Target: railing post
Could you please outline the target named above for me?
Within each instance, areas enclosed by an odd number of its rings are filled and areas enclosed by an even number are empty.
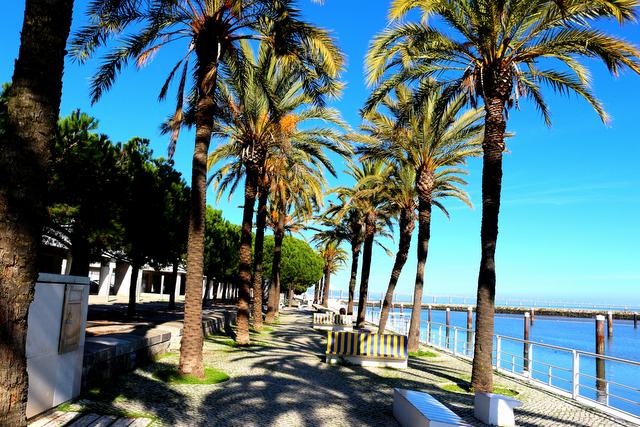
[[[530,313],[526,312],[524,314],[524,320],[523,341],[524,339],[523,348],[523,375],[529,376],[530,372],[529,360],[529,352],[530,348],[529,341]]]
[[[445,318],[446,330],[445,345],[448,349],[449,348],[450,344],[450,309],[448,306],[446,309],[446,320]]]
[[[605,361],[603,358],[596,356],[596,386],[598,398],[600,398],[605,392],[606,383],[605,376]],[[596,355],[605,355],[604,330],[604,317],[600,315],[596,315]]]
[[[439,325],[438,331],[439,339],[438,338],[439,347],[443,348],[442,347],[442,325]]]
[[[466,341],[466,345],[467,349],[466,353],[468,356],[470,355],[472,338],[472,316],[473,318],[472,310],[473,310],[471,306],[468,306],[467,311],[467,320]]]
[[[579,395],[579,391],[580,387],[579,380],[580,382],[579,375],[580,375],[579,370],[579,354],[576,350],[572,350],[572,398],[576,400]]]
[[[496,370],[498,370],[500,369],[501,359],[501,336],[497,336],[496,339]]]
[[[458,331],[456,327],[454,330],[453,347],[453,351],[454,357],[457,353],[457,349],[456,351],[457,346],[458,336]]]

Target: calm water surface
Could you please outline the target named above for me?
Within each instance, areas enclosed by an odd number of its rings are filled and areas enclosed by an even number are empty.
[[[595,349],[595,319],[583,319],[543,316],[536,315],[530,330],[530,341],[594,353]],[[609,384],[609,405],[640,416],[640,367],[618,362],[606,361],[605,366],[606,379],[621,385]],[[535,346],[532,351],[533,359],[532,372],[533,378],[549,383],[549,365],[552,365],[551,385],[570,391],[571,385],[572,353]],[[609,339],[605,338],[605,355],[640,362],[640,329],[634,329],[632,321],[614,320],[614,329],[613,338]],[[580,395],[597,400],[595,374],[596,376],[595,358],[588,356],[580,356]],[[503,336],[523,339],[523,315],[497,314],[495,318],[495,334]],[[503,339],[502,344],[501,368],[523,372],[523,344]],[[445,311],[433,310],[431,342],[439,343],[440,335],[437,323],[445,324]],[[466,328],[467,313],[451,311],[451,326]],[[466,344],[466,331],[458,331],[458,342],[457,351],[463,352]],[[421,334],[422,340],[426,340],[427,328],[427,310],[423,310],[421,314],[422,325]],[[373,312],[376,319],[380,308],[368,308],[369,313]],[[404,309],[404,318],[408,320],[411,314],[411,309]],[[393,311],[397,319],[402,319],[400,309]],[[442,346],[445,340],[445,332],[442,326]],[[450,348],[452,347],[453,331],[451,331]],[[401,330],[401,326],[396,323],[396,329]],[[475,314],[472,321],[475,328]],[[601,393],[600,400],[604,399]]]

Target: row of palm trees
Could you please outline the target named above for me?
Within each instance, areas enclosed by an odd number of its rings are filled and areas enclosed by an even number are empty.
[[[240,135],[229,132],[225,135],[240,148],[241,163],[245,176],[245,204],[241,236],[237,340],[239,344],[249,344],[249,300],[252,283],[251,236],[254,205],[259,185],[264,183],[265,160],[271,141],[279,139],[288,129],[286,124],[297,98],[304,97],[320,108],[328,97],[335,96],[342,87],[337,78],[345,60],[329,33],[302,20],[293,0],[106,0],[93,0],[88,7],[89,23],[77,33],[71,43],[71,54],[81,62],[92,57],[101,46],[108,46],[108,51],[92,81],[92,101],[97,101],[114,83],[120,71],[132,61],[140,69],[160,51],[171,45],[183,48],[160,91],[159,100],[165,98],[175,79],[177,84],[175,111],[163,127],[170,136],[169,154],[173,154],[181,129],[185,126],[195,127],[195,145],[193,154],[184,322],[184,332],[181,343],[180,368],[181,373],[203,377],[201,311],[204,238],[204,227],[209,149],[212,138],[237,129],[247,132]],[[279,93],[271,93],[267,84],[258,80],[266,74],[255,77],[256,69],[274,69],[277,63],[287,70],[280,82]],[[251,64],[246,44],[261,42],[261,63]],[[277,105],[278,97],[290,96],[289,104]],[[299,90],[287,94],[287,85],[295,83]],[[251,89],[259,86],[268,96],[258,95]]]
[[[418,220],[417,267],[413,302],[418,305],[422,298],[433,205],[446,212],[441,199],[451,197],[470,202],[462,189],[465,159],[483,154],[481,256],[478,286],[473,386],[480,391],[492,390],[491,361],[495,288],[495,254],[508,110],[524,97],[532,99],[549,125],[549,109],[542,96],[542,85],[561,93],[576,93],[588,101],[605,122],[608,116],[590,89],[589,73],[579,58],[599,58],[614,75],[625,67],[640,73],[638,48],[589,25],[596,18],[613,18],[622,23],[636,19],[637,0],[507,0],[394,0],[390,9],[390,26],[374,39],[365,62],[372,93],[364,107],[362,132],[346,136],[326,125],[303,136],[304,122],[320,119],[346,130],[337,113],[325,107],[326,101],[339,93],[342,87],[338,77],[345,60],[329,33],[304,22],[290,0],[92,1],[89,24],[75,36],[71,51],[82,61],[118,34],[116,46],[107,54],[92,83],[94,102],[113,84],[120,69],[130,61],[141,67],[166,45],[178,43],[185,48],[160,91],[161,100],[177,78],[177,108],[164,127],[171,135],[170,153],[183,126],[195,126],[196,133],[192,173],[192,193],[187,268],[185,323],[180,365],[182,372],[202,375],[201,287],[204,220],[208,167],[219,167],[220,189],[227,183],[231,189],[244,179],[244,205],[240,251],[238,321],[237,342],[249,344],[250,292],[253,286],[255,327],[261,327],[261,248],[252,256],[252,232],[256,199],[258,203],[256,243],[261,243],[268,218],[275,224],[276,237],[283,235],[288,221],[306,220],[320,204],[324,182],[322,170],[334,171],[323,149],[348,154],[347,138],[355,143],[362,163],[347,166],[356,183],[353,188],[341,187],[333,191],[339,202],[322,215],[322,221],[338,222],[352,244],[352,272],[357,271],[358,255],[363,253],[357,322],[363,324],[374,241],[395,216],[400,226],[401,239],[388,292],[391,296],[409,251],[414,217]],[[412,313],[409,336],[409,349],[416,349],[419,335],[419,305]],[[210,140],[223,137],[227,142],[209,155]],[[406,18],[415,10],[423,17],[418,23]],[[288,174],[298,166],[299,184]],[[350,283],[350,306],[352,311],[355,283]],[[324,295],[328,295],[330,280],[324,279]],[[272,288],[278,290],[277,267]]]
[[[279,235],[321,204],[322,168],[333,171],[324,149],[348,153],[347,138],[357,143],[362,163],[348,167],[356,186],[336,189],[337,202],[320,220],[339,223],[344,241],[351,243],[353,273],[363,250],[358,323],[363,321],[373,245],[395,214],[403,235],[393,272],[400,274],[409,245],[414,214],[418,221],[418,259],[414,303],[421,301],[428,248],[432,206],[442,209],[442,198],[451,197],[469,201],[462,189],[464,159],[483,153],[481,255],[478,283],[475,350],[472,382],[476,391],[492,391],[491,359],[495,289],[495,257],[508,110],[525,98],[532,100],[549,125],[549,108],[542,95],[542,85],[562,94],[574,93],[585,99],[606,123],[609,117],[591,91],[589,72],[579,59],[598,58],[614,76],[625,68],[640,74],[640,51],[634,46],[591,25],[597,20],[612,19],[622,24],[636,20],[638,0],[393,0],[389,15],[391,22],[373,41],[366,62],[372,93],[363,110],[363,134],[347,136],[327,125],[303,137],[302,122],[319,118],[346,128],[337,115],[324,104],[342,90],[339,75],[345,59],[329,33],[302,20],[293,0],[94,0],[88,3],[88,23],[73,36],[68,52],[83,63],[104,47],[108,48],[92,82],[92,101],[98,101],[130,62],[142,69],[159,52],[178,54],[158,97],[164,99],[172,86],[176,88],[176,109],[163,127],[170,135],[169,150],[172,154],[183,126],[195,127],[189,223],[184,333],[181,346],[180,371],[203,376],[201,313],[205,210],[208,166],[220,168],[218,185],[227,182],[233,189],[243,176],[245,197],[241,247],[238,343],[249,343],[250,289],[259,279],[259,255],[251,259],[251,237],[255,203],[258,198],[258,228],[271,221]],[[34,253],[42,231],[42,183],[47,172],[47,144],[53,139],[60,99],[64,49],[70,26],[72,0],[27,1],[20,51],[8,99],[6,143],[0,157],[3,176],[0,187],[0,243],[10,258],[0,256],[0,287],[9,307],[0,327],[11,336],[0,352],[9,356],[1,386],[13,391],[0,401],[26,395],[25,324],[36,275]],[[24,425],[24,405],[4,404],[0,423]],[[210,142],[215,137],[227,138],[226,149],[209,155]],[[418,311],[413,310],[409,343],[417,343]],[[355,274],[349,285],[352,312]],[[298,164],[300,181],[288,171]],[[390,291],[398,279],[391,275]],[[258,44],[256,58],[249,51]],[[412,22],[415,10],[422,18]],[[387,185],[380,191],[381,177]],[[235,164],[227,168],[225,158]]]

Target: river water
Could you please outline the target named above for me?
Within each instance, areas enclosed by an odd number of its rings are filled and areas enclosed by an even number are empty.
[[[594,356],[580,355],[579,359],[580,385],[579,392],[581,396],[596,400],[608,399],[609,405],[640,417],[640,366],[607,360],[605,364],[606,379],[611,382],[607,396],[596,392],[596,364]],[[595,353],[595,319],[587,319],[556,317],[536,315],[530,330],[529,340],[538,343],[578,350]],[[536,379],[571,392],[571,384],[573,357],[571,352],[534,345],[532,349],[532,358],[531,375]],[[632,321],[614,320],[614,330],[612,339],[605,338],[605,355],[640,362],[640,328],[634,329]],[[501,368],[519,373],[523,372],[523,344],[506,338],[501,338]],[[523,327],[524,319],[522,315],[497,314],[495,318],[495,334],[505,337],[523,338]],[[437,324],[445,324],[445,311],[433,310],[430,342],[446,346],[446,328]],[[405,309],[402,315],[399,309],[395,309],[393,316],[394,323],[388,325],[399,332],[405,333],[403,319],[407,322],[411,314],[411,309]],[[467,313],[451,311],[451,326],[466,328]],[[462,353],[467,351],[466,345],[467,339],[465,330],[457,330],[457,352]],[[427,309],[421,312],[421,340],[425,341],[427,337]],[[379,308],[368,308],[368,316],[378,319]],[[453,347],[454,333],[451,329],[448,349]],[[494,364],[496,343],[494,339]],[[551,365],[551,379],[549,375],[549,365]],[[472,322],[475,328],[475,314]]]

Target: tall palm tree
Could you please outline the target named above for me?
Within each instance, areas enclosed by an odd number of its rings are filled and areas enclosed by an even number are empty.
[[[335,215],[343,210],[345,199],[345,195],[338,195],[343,204],[333,204],[318,218],[319,224],[324,229],[315,235],[316,240],[325,242],[332,241],[337,242],[348,241],[351,247],[351,265],[350,278],[348,286],[348,295],[347,314],[353,314],[355,288],[360,255],[364,238],[364,218],[361,212],[352,206],[344,215]]]
[[[241,289],[247,288],[246,293],[242,292],[238,307],[238,326],[236,339],[239,344],[246,345],[249,341],[248,329],[249,311],[248,288],[251,284],[251,230],[256,194],[259,188],[264,195],[261,202],[266,204],[271,178],[268,167],[268,159],[277,152],[283,153],[291,159],[295,158],[316,168],[327,168],[331,173],[335,173],[329,160],[323,152],[323,148],[345,153],[341,134],[329,126],[300,127],[303,123],[318,120],[341,127],[347,127],[336,111],[322,106],[324,95],[308,90],[305,80],[301,79],[298,64],[279,60],[267,44],[261,44],[256,57],[248,43],[242,43],[242,56],[246,60],[230,67],[225,79],[221,81],[219,95],[221,110],[226,106],[227,114],[221,116],[217,135],[230,138],[228,143],[219,147],[210,155],[209,162],[211,166],[222,161],[227,161],[215,174],[222,191],[228,187],[234,189],[240,178],[244,176],[245,190],[245,202],[243,216],[243,237],[240,248],[240,269]],[[261,279],[254,277],[254,321],[262,316]],[[260,204],[258,211],[261,215],[256,241],[260,246],[264,230],[262,219],[266,219],[266,206]],[[326,95],[331,95],[341,86],[337,84],[325,89]],[[262,248],[257,245],[257,254],[261,256]]]
[[[390,213],[387,208],[386,200],[383,194],[376,188],[378,183],[387,179],[392,171],[392,167],[384,161],[376,159],[363,159],[358,165],[350,161],[347,165],[347,175],[351,176],[356,182],[353,188],[339,187],[336,192],[347,196],[347,201],[343,205],[343,213],[348,212],[352,208],[359,210],[364,218],[363,255],[360,284],[357,321],[357,327],[362,328],[365,322],[366,305],[368,293],[368,288],[374,241],[376,235],[380,230],[380,221],[391,227]]]
[[[585,99],[605,123],[609,118],[591,90],[588,71],[579,58],[598,58],[614,76],[625,67],[640,74],[640,51],[633,45],[592,26],[596,20],[615,19],[621,24],[636,21],[638,4],[637,0],[571,0],[567,1],[545,0],[394,0],[389,15],[394,20],[402,19],[410,10],[417,8],[424,18],[418,23],[398,21],[375,39],[367,58],[370,83],[380,83],[369,104],[373,105],[400,82],[422,80],[439,76],[452,94],[461,93],[474,105],[480,100],[484,103],[485,119],[483,154],[481,253],[477,297],[476,334],[472,381],[474,389],[481,392],[491,392],[493,383],[491,364],[493,345],[496,277],[495,272],[495,258],[502,177],[502,155],[504,151],[508,109],[523,97],[531,99],[542,114],[546,124],[550,125],[549,111],[542,95],[541,85],[561,94],[575,93]],[[455,30],[450,34],[430,24],[435,16],[441,19],[445,28]]]
[[[480,139],[482,127],[479,123],[482,117],[481,111],[472,109],[463,112],[465,100],[461,95],[449,100],[446,94],[436,88],[432,89],[429,98],[425,97],[417,108],[413,103],[412,94],[408,87],[399,84],[394,91],[395,97],[389,95],[382,101],[380,110],[374,110],[365,116],[366,122],[362,127],[370,136],[365,150],[365,157],[390,160],[404,167],[413,169],[415,190],[418,200],[418,230],[417,267],[408,342],[409,351],[418,351],[421,307],[424,282],[424,273],[428,252],[432,206],[436,206],[449,216],[440,199],[450,197],[457,198],[470,206],[468,196],[459,186],[467,183],[459,176],[467,173],[458,166],[465,164],[467,157],[480,155]],[[381,111],[386,108],[388,115]]]
[[[407,164],[398,163],[393,165],[394,169],[390,176],[383,179],[378,178],[377,189],[386,200],[389,212],[396,217],[399,228],[399,237],[398,248],[383,302],[378,329],[379,333],[384,333],[393,299],[394,291],[403,268],[408,258],[411,241],[415,227],[417,203],[417,195],[415,187],[415,170]]]
[[[271,44],[275,53],[287,61],[299,63],[300,77],[320,92],[327,90],[313,83],[318,76],[325,77],[330,88],[342,64],[342,58],[328,33],[301,21],[292,1],[253,0],[93,0],[88,7],[89,24],[78,32],[71,48],[75,57],[83,61],[93,54],[98,47],[117,37],[119,44],[107,54],[92,82],[92,93],[94,103],[111,86],[122,67],[134,59],[137,66],[142,67],[160,50],[170,44],[181,44],[186,50],[172,69],[160,92],[159,99],[163,99],[176,74],[180,74],[176,108],[170,121],[171,139],[169,154],[173,154],[180,129],[187,117],[196,129],[195,146],[193,155],[184,322],[185,326],[181,347],[180,369],[182,373],[203,377],[201,311],[206,199],[206,181],[207,159],[216,113],[215,93],[220,66],[235,60],[240,40],[259,39]],[[241,331],[248,330],[250,271],[250,258],[245,255],[241,259],[241,278],[238,321]],[[189,102],[192,114],[182,114],[190,68],[194,76]],[[242,234],[244,246],[251,241],[251,224],[245,221]],[[121,33],[126,30],[131,32],[123,37]],[[242,332],[241,341],[249,336]],[[255,192],[246,196],[255,199]]]
[[[324,285],[322,295],[322,305],[328,308],[328,304],[330,285],[331,276],[341,269],[348,259],[348,255],[346,251],[334,242],[328,242],[320,245],[319,251],[324,261],[324,272],[323,281]]]
[[[3,96],[7,108],[0,107],[0,114],[4,128],[0,134],[0,242],[0,341],[0,426],[26,426],[27,380],[26,343],[28,310],[34,294],[34,288],[38,274],[36,254],[40,245],[46,214],[46,196],[49,150],[55,138],[59,113],[66,41],[70,30],[73,0],[33,0],[26,3],[20,41],[20,48],[13,75],[11,88]]]

